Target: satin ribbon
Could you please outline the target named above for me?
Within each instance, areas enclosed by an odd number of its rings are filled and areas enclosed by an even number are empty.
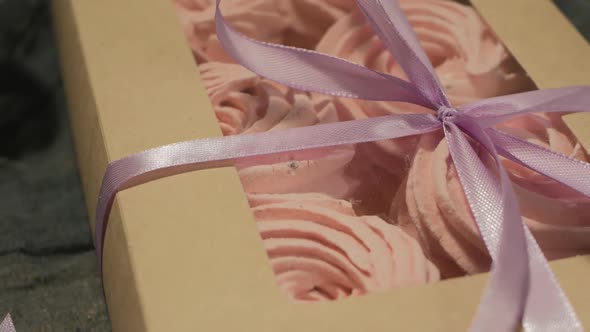
[[[308,50],[256,41],[237,32],[226,22],[219,8],[221,0],[217,0],[216,23],[217,34],[224,48],[236,61],[257,74],[296,89],[342,97],[413,103],[431,109],[433,114],[395,115],[271,132],[187,141],[151,149],[110,163],[104,176],[96,212],[96,246],[101,268],[105,230],[114,198],[118,191],[158,178],[192,170],[230,165],[236,162],[264,162],[265,156],[282,152],[297,151],[418,135],[442,129],[469,205],[482,237],[493,260],[489,281],[471,326],[471,331],[512,331],[523,325],[526,331],[583,331],[582,326],[535,240],[522,221],[517,200],[508,176],[500,160],[500,156],[513,160],[584,194],[590,196],[590,165],[527,142],[497,130],[493,126],[514,116],[534,112],[586,112],[590,103],[590,87],[584,86],[537,91],[486,99],[457,108],[451,105],[428,59],[396,0],[355,0],[376,33],[407,75],[408,81],[364,67],[342,59]],[[474,149],[474,144],[485,149],[493,166],[483,162]]]
[[[12,318],[11,317],[9,313],[0,324],[0,332],[16,332],[16,330],[13,324]]]

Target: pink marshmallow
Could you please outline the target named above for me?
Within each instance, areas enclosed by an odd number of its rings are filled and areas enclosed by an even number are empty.
[[[399,226],[417,239],[421,244],[426,254],[439,268],[443,277],[451,277],[488,271],[490,260],[473,218],[471,214],[454,166],[451,160],[446,142],[442,137],[442,133],[433,133],[422,137],[408,175],[392,204],[391,216]],[[553,259],[579,254],[590,254],[590,203],[589,199],[573,201],[555,194],[556,183],[542,179],[538,174],[522,172],[521,166],[510,165],[508,169],[512,178],[517,180],[514,186],[520,205],[523,220],[533,233],[547,257]],[[525,130],[523,136],[528,134]]]
[[[435,266],[426,259],[420,247],[415,240],[396,227],[375,216],[356,216],[350,203],[321,194],[289,194],[285,195],[249,195],[249,200],[272,267],[276,275],[278,285],[292,300],[305,301],[330,300],[406,286],[422,284],[438,280],[439,274]]]
[[[229,23],[237,30],[255,39],[268,42],[282,43],[287,26],[287,14],[280,9],[284,0],[233,0],[223,2],[222,8]],[[183,30],[196,59],[201,63],[205,61],[211,61],[234,62],[224,52],[215,33],[214,17],[216,0],[173,0],[176,11],[180,18]],[[264,28],[260,27],[260,22],[264,22]]]
[[[199,66],[202,78],[205,84],[224,135],[232,135],[271,131],[277,131],[335,121],[337,116],[331,104],[321,105],[313,105],[308,95],[294,92],[290,89],[260,78],[239,65],[210,62]],[[360,183],[345,173],[348,165],[356,153],[352,146],[347,145],[314,150],[267,156],[255,159],[255,163],[243,162],[237,165],[241,181],[247,193],[286,193],[321,192],[343,199],[350,199]]]

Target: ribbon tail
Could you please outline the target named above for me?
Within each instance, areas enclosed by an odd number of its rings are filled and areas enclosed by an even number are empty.
[[[584,329],[576,314],[574,309],[553,273],[549,264],[529,229],[525,226],[526,232],[527,248],[529,256],[530,281],[523,322],[524,331],[535,332],[551,332],[556,331],[583,332]]]
[[[473,214],[493,260],[490,280],[475,318],[471,327],[471,331],[504,331],[514,330],[521,319],[526,331],[542,332],[559,331],[583,331],[580,321],[552,272],[546,259],[534,238],[522,221],[517,203],[517,199],[507,173],[503,167],[492,140],[476,123],[465,122],[463,128],[488,151],[493,159],[499,178],[493,175],[480,160],[467,140],[455,124],[445,125],[445,131],[451,153]]]
[[[500,154],[505,157],[559,182],[585,195],[590,197],[590,164],[579,160],[577,160],[523,140],[519,138],[502,132],[495,129],[486,129],[487,133],[493,141]]]
[[[240,64],[259,75],[296,89],[342,97],[372,100],[397,101],[412,103],[429,108],[433,108],[432,104],[423,96],[415,85],[396,77],[375,71],[346,60],[309,50],[262,42],[254,40],[234,30],[225,19],[220,9],[221,0],[217,0],[217,8],[215,16],[216,31],[220,41],[226,52]]]
[[[525,306],[529,282],[529,259],[526,247],[526,238],[515,196],[508,178],[492,149],[491,153],[500,176],[499,182],[496,176],[482,161],[460,129],[454,123],[444,124],[445,134],[450,152],[472,213],[493,261],[490,278],[481,302],[469,331],[514,331],[520,324]]]
[[[402,10],[397,0],[356,0],[357,4],[363,13],[375,32],[383,42],[386,47],[403,69],[410,81],[419,86],[422,94],[438,107],[445,106],[450,107],[450,104],[438,79],[428,57],[421,46],[414,32]]]
[[[431,132],[440,128],[440,123],[433,115],[423,114],[409,114],[407,115],[396,115],[296,128],[280,131],[193,140],[163,146],[149,150],[112,162],[107,169],[103,178],[95,215],[95,245],[99,260],[99,268],[102,274],[102,258],[105,233],[109,214],[118,191],[156,179],[200,169],[231,165],[235,161],[266,156],[277,153],[315,149],[339,145],[360,143],[397,138]]]
[[[590,112],[590,86],[574,86],[571,87],[533,91],[522,93],[491,98],[475,102],[461,107],[461,111],[472,118],[483,128],[488,128],[510,119],[512,117],[528,113],[547,113],[560,112],[565,113],[586,112]]]

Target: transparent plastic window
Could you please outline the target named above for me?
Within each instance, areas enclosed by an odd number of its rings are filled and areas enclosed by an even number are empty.
[[[298,301],[330,300],[483,272],[490,268],[490,260],[463,193],[441,131],[427,135],[269,156],[260,164],[236,164],[279,286],[292,299]],[[432,112],[418,106],[401,103],[346,99],[298,91],[260,77],[237,64],[223,51],[214,29],[215,0],[172,0],[198,66],[195,70],[204,83],[224,136],[269,131],[393,114]],[[457,106],[478,99],[532,90],[535,86],[524,71],[473,8],[450,0],[402,0],[401,4],[453,104]],[[233,0],[224,2],[222,8],[230,24],[239,31],[258,40],[312,49],[353,61],[373,69],[404,78],[404,73],[366,23],[353,0]],[[590,201],[572,190],[515,163],[505,160],[519,200],[524,221],[530,228],[549,260],[590,253]],[[518,117],[498,126],[503,131],[584,161],[589,158],[558,115],[533,114]]]

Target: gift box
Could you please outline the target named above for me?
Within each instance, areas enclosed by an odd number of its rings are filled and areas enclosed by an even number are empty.
[[[335,301],[310,304],[292,303],[278,288],[245,194],[234,166],[188,172],[160,179],[125,190],[118,194],[111,213],[104,243],[103,274],[105,294],[113,327],[117,331],[172,330],[245,331],[356,331],[369,328],[373,330],[458,331],[468,328],[487,279],[485,274],[447,280],[422,286],[403,288]],[[204,85],[197,73],[193,56],[170,1],[109,0],[98,2],[55,0],[54,4],[55,24],[59,42],[80,171],[89,212],[93,216],[103,174],[110,162],[149,148],[192,139],[218,136],[222,134]],[[588,45],[550,1],[472,0],[473,4],[539,89],[590,83],[583,69],[590,52]],[[582,291],[582,282],[590,273],[588,257],[580,256],[552,262],[552,268],[584,324],[589,327],[590,297]],[[586,149],[590,148],[589,116],[584,114],[565,115],[564,120]]]

